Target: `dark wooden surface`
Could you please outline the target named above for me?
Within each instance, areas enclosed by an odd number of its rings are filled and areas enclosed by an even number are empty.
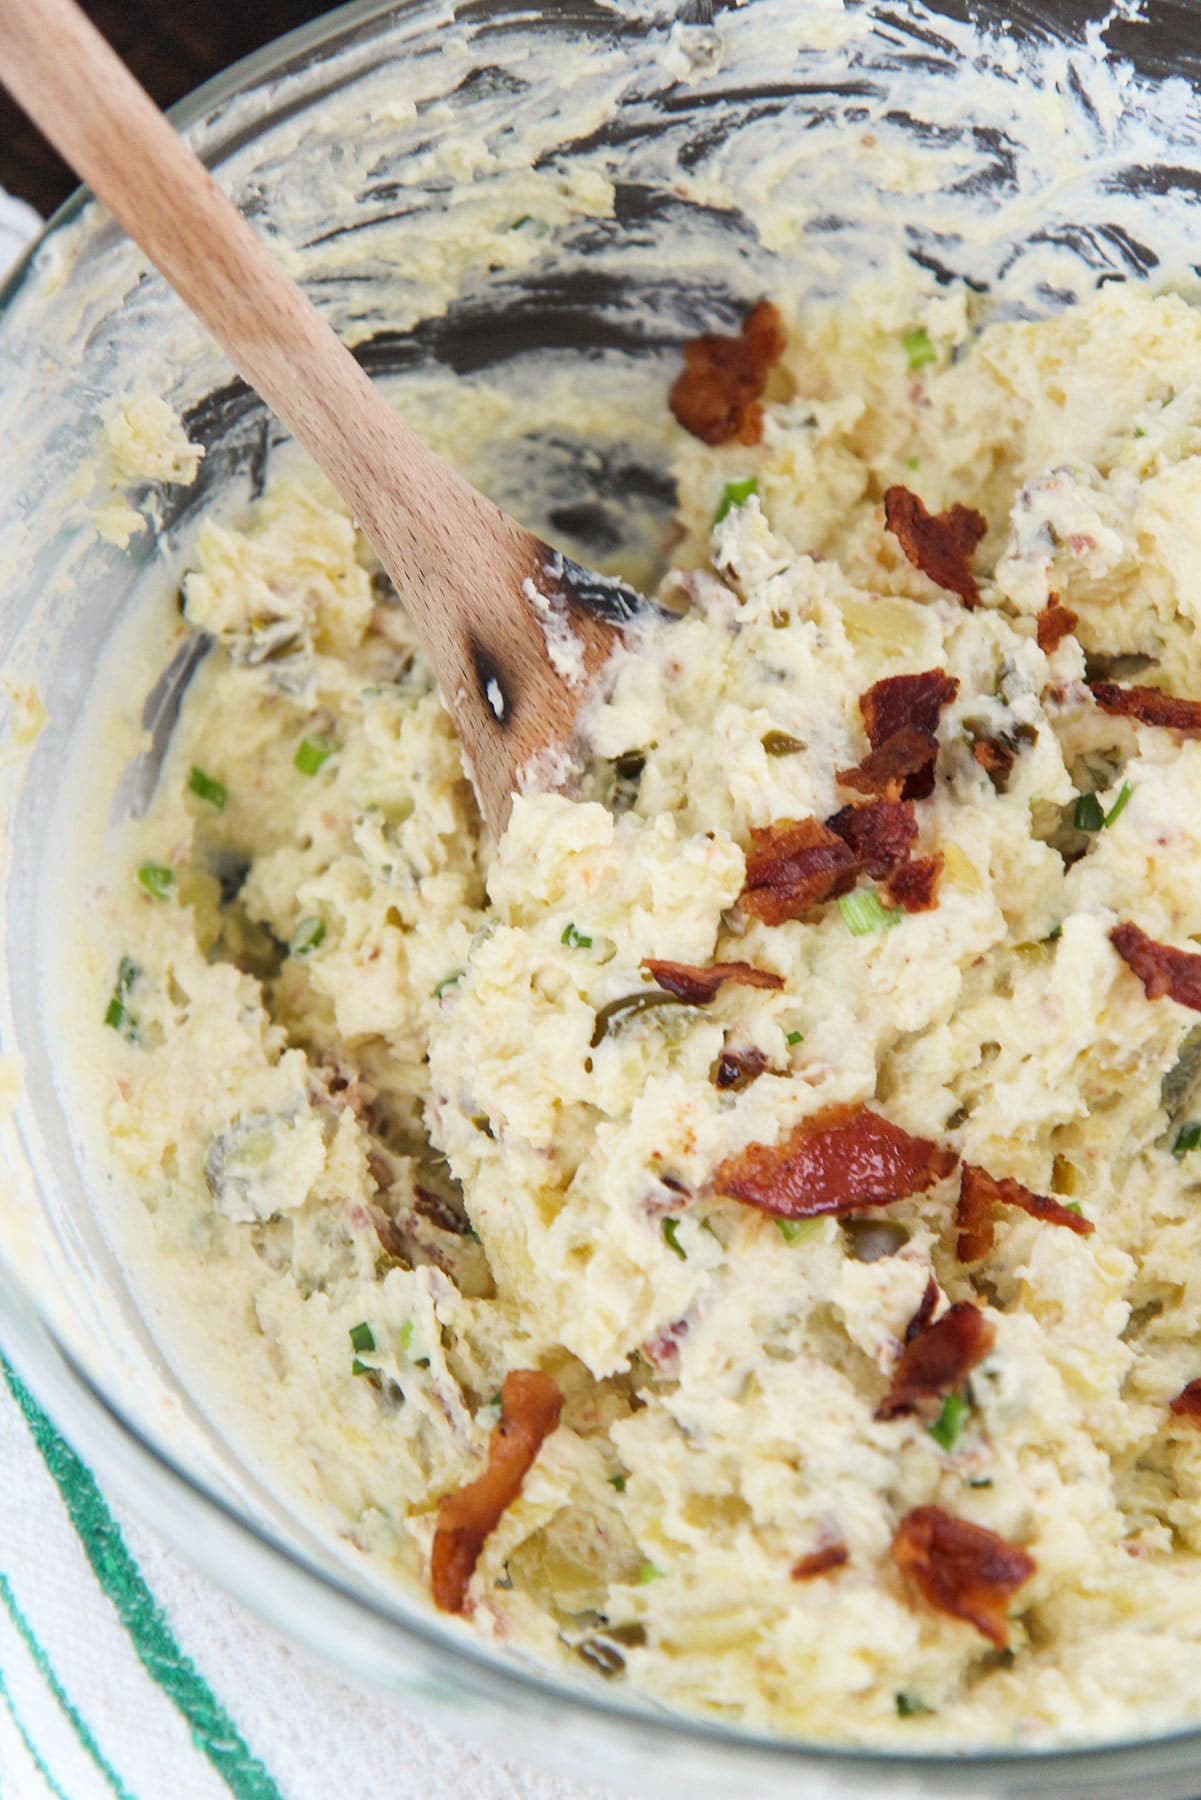
[[[222,68],[270,40],[329,9],[319,0],[160,0],[83,0],[85,8],[159,104],[168,106]],[[0,185],[28,201],[44,215],[52,211],[78,184],[0,87]]]

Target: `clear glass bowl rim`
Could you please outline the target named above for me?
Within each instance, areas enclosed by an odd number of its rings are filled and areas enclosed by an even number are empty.
[[[659,1758],[670,1758],[672,1747],[704,1748],[730,1769],[745,1760],[759,1761],[764,1774],[859,1775],[880,1792],[891,1777],[919,1779],[929,1791],[963,1792],[966,1776],[974,1792],[1036,1793],[1053,1781],[1060,1792],[1096,1793],[1093,1783],[1148,1775],[1147,1758],[1155,1757],[1157,1777],[1201,1777],[1201,1727],[1086,1746],[897,1752],[779,1738],[634,1706],[566,1684],[551,1670],[530,1674],[494,1658],[468,1638],[452,1643],[434,1624],[399,1615],[358,1588],[344,1587],[293,1547],[285,1546],[182,1467],[101,1391],[52,1329],[36,1301],[0,1254],[0,1359],[6,1357],[52,1422],[66,1420],[67,1438],[174,1548],[253,1612],[345,1670],[380,1678],[369,1657],[352,1655],[355,1628],[367,1619],[421,1651],[424,1674],[518,1717],[554,1705],[557,1720],[607,1734],[631,1734]],[[267,77],[274,77],[385,29],[389,20],[421,8],[426,0],[350,0],[230,65],[167,110],[170,120],[184,133],[218,106]],[[0,324],[35,271],[41,250],[75,224],[95,197],[80,186],[57,209],[0,284]],[[216,1545],[244,1555],[244,1561],[199,1550],[187,1529],[189,1521],[217,1526]],[[530,29],[553,17],[557,0],[531,0],[519,10]],[[237,143],[216,143],[203,152],[207,165],[217,168]],[[310,1603],[294,1611],[284,1602],[289,1594]],[[488,9],[509,14],[505,0],[488,0]],[[266,1579],[261,1583],[245,1578],[257,1563]],[[319,94],[305,97],[304,107],[321,103]],[[991,1773],[1003,1787],[983,1787]],[[332,1653],[330,1626],[341,1643]]]

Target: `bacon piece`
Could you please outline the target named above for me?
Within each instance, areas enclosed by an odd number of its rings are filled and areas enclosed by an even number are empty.
[[[885,1204],[928,1189],[951,1172],[957,1160],[954,1150],[911,1134],[863,1106],[832,1106],[803,1121],[774,1146],[753,1143],[718,1166],[713,1178],[714,1189],[778,1217],[803,1218]]]
[[[855,854],[864,872],[877,879],[886,875],[897,865],[904,862],[917,836],[918,828],[911,803],[893,800],[873,800],[862,804],[845,806],[825,821],[826,827],[844,840]]]
[[[838,1541],[829,1543],[801,1557],[794,1565],[791,1571],[791,1579],[795,1581],[811,1579],[847,1564],[849,1560],[849,1551],[845,1543]]]
[[[991,776],[995,776],[1002,782],[1007,781],[1015,760],[1015,751],[999,740],[988,737],[979,737],[973,741],[972,750],[973,759]]]
[[[932,1273],[928,1278],[921,1300],[916,1311],[907,1324],[903,1341],[908,1344],[924,1330],[932,1318],[938,1300],[939,1288],[935,1278]]]
[[[746,883],[742,898],[746,910],[770,926],[797,917],[814,906],[852,888],[859,872],[858,859],[843,839],[813,818],[798,822],[782,822],[752,831],[752,846],[746,860]]]
[[[659,987],[679,998],[698,1005],[712,1001],[722,984],[730,983],[763,989],[780,990],[785,984],[782,976],[741,961],[698,966],[653,959],[643,959],[640,966],[652,975]]]
[[[1148,998],[1153,999],[1167,995],[1180,1004],[1201,1011],[1201,954],[1187,952],[1158,943],[1132,923],[1122,922],[1110,932],[1110,939],[1118,953],[1142,982]]]
[[[1186,1386],[1170,1403],[1170,1409],[1172,1413],[1196,1423],[1201,1423],[1201,1377],[1190,1382]]]
[[[517,1495],[543,1441],[557,1426],[563,1402],[562,1392],[549,1376],[538,1370],[514,1370],[506,1376],[501,1389],[502,1417],[491,1433],[485,1470],[478,1478],[440,1500],[431,1558],[431,1589],[436,1606],[445,1612],[463,1612],[469,1582],[486,1539]]]
[[[939,852],[929,857],[906,862],[894,869],[882,886],[881,897],[885,905],[894,909],[899,907],[909,913],[931,910],[937,905],[937,887],[944,863],[943,853]]]
[[[786,341],[778,310],[769,301],[761,301],[747,313],[738,336],[705,334],[683,345],[684,368],[670,390],[669,405],[677,421],[688,431],[711,446],[737,441],[746,445],[759,442],[762,426],[761,400],[770,368],[782,355]]]
[[[757,1048],[753,1047],[740,1051],[723,1048],[714,1066],[713,1079],[716,1086],[723,1090],[740,1089],[748,1085],[766,1070],[769,1065],[767,1056]]]
[[[924,1505],[911,1510],[901,1521],[892,1541],[891,1554],[896,1566],[914,1583],[930,1607],[970,1624],[999,1649],[1007,1648],[1006,1608],[1011,1596],[1035,1573],[1036,1563],[1026,1551],[990,1530],[950,1515],[936,1506]]]
[[[884,496],[886,528],[897,538],[908,560],[937,585],[958,595],[970,611],[979,600],[979,590],[968,561],[987,531],[987,520],[976,510],[957,503],[938,515],[931,515],[919,497],[902,485],[888,487]]]
[[[936,1401],[960,1387],[967,1375],[991,1349],[995,1339],[994,1329],[971,1302],[956,1302],[937,1320],[922,1327],[906,1344],[896,1368],[891,1389],[878,1408],[875,1417],[884,1420],[920,1409],[923,1403]]]
[[[895,800],[910,792],[914,782],[923,790],[915,797],[925,797],[933,786],[933,772],[938,750],[937,741],[933,735],[915,726],[906,725],[891,735],[854,767],[837,771],[837,781],[860,792]]]
[[[1049,654],[1058,648],[1061,641],[1074,630],[1078,622],[1078,617],[1072,610],[1061,605],[1057,595],[1052,593],[1047,604],[1037,615],[1037,642],[1040,649]]]
[[[957,1254],[961,1262],[975,1262],[992,1248],[995,1233],[991,1210],[994,1204],[1015,1206],[1046,1223],[1067,1228],[1079,1235],[1090,1235],[1094,1230],[1093,1223],[1051,1197],[1036,1194],[1014,1179],[994,1177],[982,1168],[964,1163],[962,1171],[957,1214],[958,1235]]]
[[[1153,687],[1131,685],[1123,686],[1112,682],[1096,681],[1088,684],[1094,700],[1102,710],[1112,715],[1127,716],[1145,724],[1174,730],[1186,736],[1201,736],[1201,701],[1173,696]]]
[[[643,1354],[653,1367],[663,1372],[670,1372],[678,1363],[680,1352],[680,1344],[689,1331],[689,1323],[685,1317],[660,1328],[640,1345]]]
[[[935,739],[943,706],[955,698],[960,684],[941,667],[912,674],[884,678],[872,685],[860,698],[860,709],[872,750],[880,749],[891,738],[906,727],[912,727]],[[926,765],[906,779],[901,798],[908,800],[924,799],[933,793],[937,744]]]

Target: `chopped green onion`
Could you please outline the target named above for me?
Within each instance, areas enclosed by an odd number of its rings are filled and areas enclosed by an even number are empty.
[[[1055,925],[1050,931],[1046,940],[1048,943],[1057,941],[1061,938],[1063,929],[1062,922]]]
[[[514,231],[519,229],[526,224],[531,222],[532,217],[529,213],[522,215],[512,222],[509,229]]]
[[[356,1356],[352,1361],[351,1369],[352,1375],[356,1376],[369,1375],[374,1375],[378,1373],[373,1366],[364,1363]]]
[[[786,1033],[786,1043],[790,1048],[803,1041],[804,1033],[798,1030],[794,1030]]]
[[[1074,810],[1074,824],[1077,831],[1092,833],[1102,830],[1105,823],[1105,816],[1095,794],[1090,793],[1078,796]]]
[[[1201,1122],[1193,1121],[1181,1126],[1172,1146],[1172,1156],[1178,1160],[1182,1159],[1186,1154],[1201,1147]]]
[[[624,1473],[618,1473],[608,1477],[607,1479],[610,1485],[619,1493],[624,1492],[626,1488],[627,1478]]]
[[[458,983],[463,977],[465,970],[458,969],[446,976],[438,983],[433,991],[433,997],[440,1000],[447,991]]]
[[[639,1566],[638,1577],[640,1582],[646,1584],[656,1579],[663,1578],[665,1573],[649,1560],[644,1562]]]
[[[994,1484],[992,1478],[986,1477],[969,1478],[968,1484],[971,1489],[986,1489],[991,1488]]]
[[[498,1390],[491,1398],[489,1405],[498,1408],[503,1412],[503,1394]]]
[[[899,1691],[895,1696],[895,1702],[897,1715],[902,1718],[908,1718],[926,1714],[931,1714],[934,1710],[922,1701]]]
[[[155,899],[164,901],[169,898],[174,886],[175,877],[172,869],[164,865],[147,862],[139,866],[136,879],[149,896]]]
[[[947,1452],[952,1451],[959,1436],[970,1408],[968,1403],[961,1395],[953,1393],[945,1397],[938,1419],[928,1427],[929,1435]]]
[[[911,472],[917,472],[920,468],[921,458],[916,455],[911,455],[905,459],[905,468]]]
[[[775,1223],[785,1243],[791,1244],[808,1239],[820,1229],[821,1220],[816,1218],[804,1219],[793,1219],[776,1217]]]
[[[349,1336],[352,1347],[356,1352],[373,1352],[376,1347],[372,1330],[369,1324],[364,1321],[357,1324],[349,1329]]]
[[[135,1041],[137,1022],[125,1005],[138,973],[137,967],[129,957],[123,957],[120,962],[113,991],[104,1016],[105,1025],[115,1029],[130,1042]]]
[[[326,936],[326,926],[317,916],[309,916],[301,921],[289,942],[289,949],[292,954],[301,956],[310,954],[317,949]]]
[[[882,904],[875,889],[868,887],[838,897],[837,903],[841,916],[853,936],[862,936],[897,925],[902,917],[899,909],[886,909]]]
[[[1145,438],[1147,434],[1145,428],[1140,426],[1136,427],[1133,435],[1137,439]]]
[[[901,341],[908,358],[910,370],[915,371],[937,361],[937,352],[925,328],[920,326],[903,333]]]
[[[713,526],[723,521],[731,511],[746,504],[750,498],[759,494],[758,480],[754,475],[726,483],[713,518]]]
[[[227,790],[221,782],[207,775],[198,767],[193,764],[188,779],[188,788],[195,795],[220,810],[225,808],[227,798]]]
[[[1079,1216],[1083,1217],[1083,1208],[1079,1202],[1071,1202],[1063,1203],[1066,1210]]]
[[[687,1260],[687,1253],[678,1240],[677,1234],[679,1222],[676,1218],[667,1218],[662,1221],[662,1230],[665,1240],[678,1257],[682,1260]]]
[[[1131,796],[1132,788],[1130,783],[1124,782],[1117,799],[1111,809],[1104,817],[1104,824],[1106,828],[1112,826],[1125,808]]]
[[[592,937],[580,933],[573,922],[569,922],[561,936],[561,943],[566,946],[578,948],[590,948],[594,945]]]
[[[402,1352],[407,1355],[411,1350],[414,1334],[414,1324],[411,1319],[405,1321],[401,1327],[399,1334],[399,1342]]]
[[[308,777],[314,777],[338,747],[335,739],[323,734],[303,738],[295,753],[294,766],[298,771]]]

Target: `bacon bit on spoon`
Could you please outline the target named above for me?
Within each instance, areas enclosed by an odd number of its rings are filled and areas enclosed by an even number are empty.
[[[798,917],[815,905],[852,889],[859,871],[858,858],[842,838],[813,818],[797,822],[785,821],[752,831],[752,844],[746,859],[746,883],[741,900],[746,910],[770,926]]]
[[[884,1420],[920,1409],[923,1403],[936,1401],[959,1388],[966,1377],[994,1345],[995,1332],[978,1308],[969,1302],[956,1302],[936,1321],[926,1324],[908,1341],[894,1372],[892,1387],[878,1408],[875,1417]]]
[[[802,1557],[792,1566],[791,1579],[795,1581],[812,1579],[847,1564],[849,1560],[849,1551],[844,1542],[830,1542]]]
[[[908,561],[938,586],[957,594],[969,610],[979,602],[979,590],[968,561],[987,531],[987,520],[976,510],[957,503],[938,515],[931,515],[919,497],[902,485],[888,487],[884,496],[886,528],[897,538]]]
[[[736,441],[747,445],[759,442],[762,429],[762,397],[770,369],[781,357],[786,341],[778,309],[768,301],[761,301],[747,313],[738,336],[703,334],[683,346],[684,368],[670,389],[669,404],[674,417],[686,430],[710,446]]]
[[[1201,954],[1187,952],[1158,943],[1132,923],[1124,922],[1110,930],[1110,939],[1118,953],[1143,984],[1147,997],[1151,999],[1168,996],[1180,1004],[1201,1011]]]
[[[900,1522],[890,1550],[896,1566],[915,1584],[930,1607],[970,1624],[999,1649],[1007,1648],[1006,1608],[1011,1597],[1035,1572],[1036,1562],[1027,1552],[990,1530],[955,1517],[934,1506],[924,1505],[911,1510]]]
[[[957,1214],[958,1235],[957,1254],[961,1263],[976,1261],[992,1249],[995,1233],[992,1212],[993,1204],[1014,1206],[1047,1223],[1067,1228],[1079,1235],[1090,1235],[1094,1230],[1093,1223],[1051,1197],[1036,1194],[1012,1178],[995,1178],[981,1167],[963,1164]]]
[[[739,961],[700,966],[644,958],[640,966],[652,975],[657,984],[666,991],[693,1004],[701,1005],[711,1002],[724,982],[762,989],[781,990],[785,984],[780,974],[757,968],[748,963]]]
[[[904,862],[917,837],[918,829],[911,802],[873,800],[862,804],[845,806],[825,821],[826,827],[844,840],[855,854],[865,872],[875,878],[886,876],[898,864]]]
[[[1061,605],[1056,594],[1051,594],[1047,604],[1037,615],[1037,642],[1040,649],[1048,654],[1054,652],[1064,638],[1073,632],[1078,622],[1078,617],[1072,610]]]
[[[937,904],[937,889],[944,863],[943,854],[939,852],[932,856],[907,862],[894,869],[882,886],[880,897],[889,908],[900,908],[909,913],[916,913],[933,909]]]
[[[804,1218],[888,1203],[929,1188],[952,1171],[957,1159],[952,1149],[910,1134],[862,1105],[833,1106],[801,1122],[774,1147],[753,1143],[718,1167],[712,1180],[715,1191],[756,1206],[767,1213],[784,1218]]]
[[[563,1403],[563,1393],[549,1376],[539,1370],[515,1370],[506,1375],[501,1391],[502,1415],[490,1437],[485,1470],[478,1478],[440,1500],[431,1559],[431,1587],[436,1606],[445,1612],[463,1612],[468,1586],[486,1539],[517,1495],[543,1441],[557,1426]]]
[[[1105,712],[1114,715],[1131,717],[1141,723],[1173,730],[1187,736],[1201,736],[1201,701],[1173,696],[1151,686],[1123,686],[1112,682],[1096,681],[1088,684],[1095,702]]]

